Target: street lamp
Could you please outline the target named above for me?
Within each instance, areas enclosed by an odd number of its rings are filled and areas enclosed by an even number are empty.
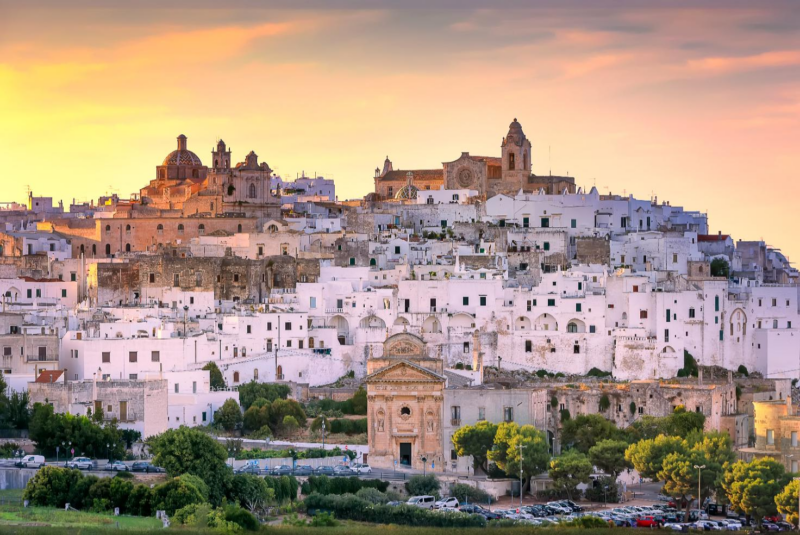
[[[520,487],[519,491],[520,505],[520,509],[522,506],[522,496],[523,474],[523,465],[522,444],[522,440],[520,440],[519,445],[519,452],[520,474]]]
[[[604,509],[607,508],[607,491],[609,487],[608,485],[604,485],[603,490],[604,488]]]
[[[322,429],[322,447],[324,451],[325,445],[325,432],[326,426],[324,416],[322,419],[321,431]]]
[[[426,469],[427,457],[423,456],[421,459],[423,463],[423,475],[425,478],[426,474]]]
[[[110,453],[110,445],[111,444],[107,443],[107,456],[109,464],[111,462]]]
[[[184,305],[183,309],[184,311],[184,322],[183,337],[185,338],[187,337],[186,328],[187,318],[187,314],[189,309],[188,305]]]
[[[701,497],[701,470],[707,467],[704,465],[694,465],[694,469],[698,469],[698,494],[697,498],[698,502],[698,510],[702,510]]]

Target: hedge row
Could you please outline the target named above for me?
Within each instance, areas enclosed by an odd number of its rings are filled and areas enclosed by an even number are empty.
[[[354,494],[363,488],[373,488],[385,493],[389,486],[389,482],[385,481],[369,479],[361,479],[355,476],[347,478],[342,477],[330,478],[324,475],[319,476],[309,476],[307,481],[302,484],[301,490],[304,495],[309,495],[313,493],[317,493],[323,495],[329,495]]]
[[[297,498],[297,493],[299,486],[297,479],[293,476],[288,476],[284,475],[279,477],[265,476],[264,479],[268,487],[274,490],[276,502],[280,504],[288,500],[294,502]]]
[[[291,458],[294,454],[298,460],[331,457],[341,457],[347,455],[352,461],[356,456],[356,452],[348,450],[346,451],[337,447],[329,450],[318,448],[314,448],[306,450],[293,450],[289,449],[279,450],[264,450],[257,448],[242,450],[236,453],[236,460],[262,459],[285,458]]]
[[[486,522],[484,517],[457,512],[435,512],[430,510],[404,504],[397,506],[393,506],[372,504],[351,494],[339,495],[322,495],[314,492],[305,501],[306,508],[309,513],[324,512],[333,512],[336,518],[372,523],[454,528],[484,527]]]
[[[334,419],[329,421],[331,433],[342,433],[350,435],[359,434],[367,434],[367,421],[366,417],[361,419]]]

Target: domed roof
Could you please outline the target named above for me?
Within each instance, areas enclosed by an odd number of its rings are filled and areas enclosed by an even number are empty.
[[[176,165],[197,166],[201,166],[203,165],[199,157],[191,151],[185,150],[175,150],[168,154],[164,160],[162,165]]]
[[[199,157],[194,152],[187,150],[187,140],[186,136],[181,134],[177,139],[177,150],[173,151],[167,155],[162,164],[163,166],[172,165],[199,166],[203,165]]]
[[[513,118],[515,119],[511,122],[509,127],[509,131],[518,130],[522,130],[521,124],[517,121],[517,118]]]
[[[395,199],[399,200],[408,199],[416,199],[418,195],[418,188],[410,184],[402,187],[395,195]]]

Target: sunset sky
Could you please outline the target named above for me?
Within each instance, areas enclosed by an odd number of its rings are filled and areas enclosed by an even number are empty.
[[[315,2],[184,2],[147,0],[138,2],[0,2],[0,201],[24,201],[27,189],[65,201],[87,200],[112,191],[126,197],[155,177],[155,169],[182,133],[206,165],[216,138],[224,138],[238,162],[252,149],[283,177],[316,173],[335,179],[340,200],[371,192],[373,171],[389,155],[397,169],[436,168],[466,152],[499,157],[501,139],[516,116],[533,145],[532,165],[536,174],[570,174],[583,187],[662,200],[709,213],[711,231],[733,234],[734,239],[763,240],[800,260],[800,5],[795,2],[630,1],[566,2],[383,1]],[[108,9],[104,5],[137,5],[136,10]]]

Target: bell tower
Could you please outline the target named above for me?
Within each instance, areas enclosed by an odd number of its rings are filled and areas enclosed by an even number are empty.
[[[216,150],[212,150],[212,154],[213,168],[216,170],[223,170],[231,168],[231,150],[226,148],[225,142],[221,139],[217,142]]]
[[[503,187],[507,189],[520,189],[526,182],[528,177],[531,173],[531,144],[525,135],[519,122],[514,118],[513,122],[510,124],[508,133],[502,142],[502,175]]]

